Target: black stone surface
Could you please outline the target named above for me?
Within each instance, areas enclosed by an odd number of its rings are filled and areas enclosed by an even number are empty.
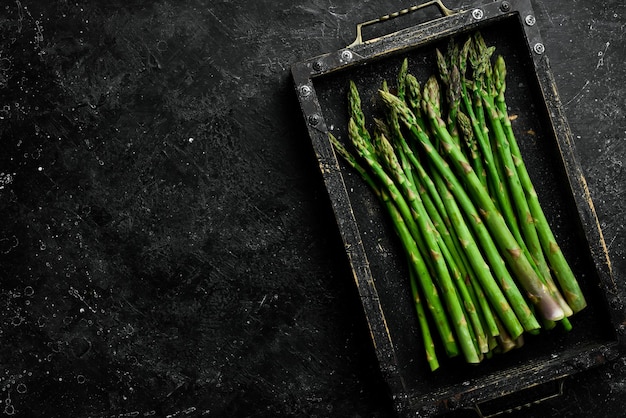
[[[308,0],[206,1],[50,1],[6,0],[0,7],[0,400],[0,414],[27,417],[207,416],[214,417],[393,417],[390,398],[378,372],[374,351],[328,199],[310,148],[289,74],[290,64],[343,47],[353,41],[355,24],[414,4],[405,2]],[[626,98],[625,77],[626,6],[619,0],[603,1],[534,1],[546,48],[604,234],[620,289],[626,276],[625,222]],[[623,415],[626,393],[626,360],[567,378],[562,396],[509,416],[610,417]],[[449,0],[449,8],[466,4]]]

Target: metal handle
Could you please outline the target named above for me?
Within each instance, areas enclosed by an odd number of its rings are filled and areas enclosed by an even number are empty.
[[[548,383],[544,383],[534,388],[525,389],[525,391],[531,391],[530,393],[531,399],[526,399],[520,402],[519,399],[512,401],[513,404],[503,408],[500,405],[497,410],[493,412],[487,413],[481,409],[481,405],[477,404],[474,407],[475,412],[478,414],[479,418],[492,418],[504,414],[530,407],[548,400],[562,396],[563,394],[564,379],[550,382],[556,386],[553,388],[549,388]],[[533,399],[531,398],[534,396],[533,389],[537,392],[545,390],[545,394],[540,394],[537,398]],[[513,395],[517,398],[520,398],[519,393]]]
[[[356,29],[356,40],[346,47],[348,48],[364,43],[362,37],[362,29],[363,27],[390,20],[416,11],[434,5],[438,7],[443,16],[450,16],[455,12],[447,8],[442,2],[442,0],[432,0],[419,5],[411,6],[411,7],[364,22],[357,24]],[[368,40],[368,42],[374,41],[379,38]]]

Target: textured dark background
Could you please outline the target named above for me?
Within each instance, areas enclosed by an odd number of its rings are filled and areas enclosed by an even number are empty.
[[[330,207],[306,134],[289,73],[291,64],[350,44],[358,22],[410,6],[413,2],[384,0],[127,1],[4,0],[0,10],[0,414],[30,417],[202,416],[221,417],[390,417],[392,411]],[[626,7],[623,1],[534,1],[544,41],[618,280],[626,278],[624,204],[626,185],[625,65]],[[626,361],[618,361],[567,379],[563,396],[514,416],[605,417],[623,415],[626,396]],[[449,0],[446,4],[453,8],[465,3]]]

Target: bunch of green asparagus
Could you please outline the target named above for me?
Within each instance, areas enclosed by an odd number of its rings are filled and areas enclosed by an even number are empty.
[[[361,175],[386,208],[408,260],[409,281],[428,364],[433,371],[440,367],[436,351],[443,350],[449,358],[461,354],[468,363],[474,363],[522,345],[524,333],[536,334],[559,323],[567,330],[571,329],[570,316],[586,306],[585,299],[547,221],[526,168],[512,128],[505,100],[506,68],[503,56],[494,57],[495,48],[487,45],[478,31],[461,44],[451,41],[446,52],[436,51],[438,71],[422,85],[409,71],[407,58],[402,62],[395,87],[383,82],[378,92],[382,103],[380,116],[366,121],[356,83],[350,81],[348,95],[349,109],[348,140],[345,145],[329,133],[330,140],[338,154]]]

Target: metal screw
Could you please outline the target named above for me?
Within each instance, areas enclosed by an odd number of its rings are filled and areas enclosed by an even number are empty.
[[[483,18],[484,14],[482,10],[480,9],[474,9],[472,12],[472,17],[477,20],[479,20]]]
[[[540,55],[544,53],[545,52],[545,48],[544,44],[540,43],[536,43],[533,48],[534,52]]]
[[[348,50],[344,50],[341,54],[341,59],[344,61],[349,61],[351,60],[353,56],[352,52]]]
[[[535,25],[536,21],[536,18],[532,15],[528,15],[525,17],[525,21],[527,25],[531,26]]]
[[[303,97],[306,97],[310,95],[312,92],[312,91],[311,87],[307,85],[304,85],[299,88],[300,95]]]
[[[500,10],[503,12],[507,12],[510,11],[511,7],[510,3],[507,1],[503,1],[500,6]]]
[[[323,63],[321,60],[313,63],[313,69],[316,71],[321,71],[323,68]]]
[[[319,124],[320,120],[320,116],[316,114],[313,114],[308,117],[308,121],[310,125],[315,126]]]

